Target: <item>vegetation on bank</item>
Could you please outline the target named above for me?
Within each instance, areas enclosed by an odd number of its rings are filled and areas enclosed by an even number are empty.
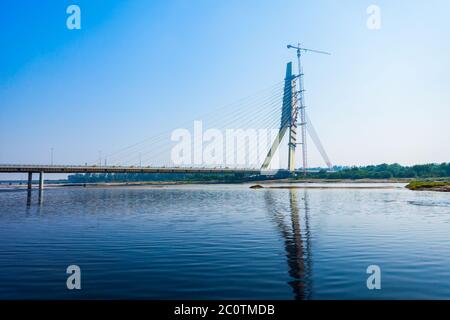
[[[450,181],[411,181],[406,187],[411,190],[424,190],[443,191],[449,191],[450,193]]]
[[[440,164],[429,164],[409,166],[402,166],[398,164],[386,164],[357,167],[344,168],[334,172],[327,172],[326,170],[322,170],[316,173],[311,173],[307,175],[307,178],[327,179],[378,179],[405,178],[409,179],[426,178],[441,178],[450,177],[450,163],[444,163]],[[298,179],[303,179],[303,177],[299,175]]]

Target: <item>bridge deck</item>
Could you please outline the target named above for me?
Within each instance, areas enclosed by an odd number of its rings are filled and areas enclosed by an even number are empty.
[[[0,165],[0,173],[41,173],[39,172],[48,173],[232,173],[261,174],[261,169],[229,168],[216,168],[174,167],[152,167],[118,166],[88,166],[66,165]]]

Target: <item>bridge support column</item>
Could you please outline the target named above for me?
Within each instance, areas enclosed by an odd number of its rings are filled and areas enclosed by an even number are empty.
[[[39,174],[39,195],[38,197],[39,205],[42,205],[43,203],[43,198],[44,180],[44,173],[42,170]]]
[[[39,174],[39,191],[42,191],[44,187],[44,172],[41,171]]]
[[[27,206],[30,206],[31,204],[32,185],[32,172],[28,172],[28,176],[27,191]]]
[[[27,187],[28,191],[31,191],[32,187],[32,172],[28,172],[28,182]]]

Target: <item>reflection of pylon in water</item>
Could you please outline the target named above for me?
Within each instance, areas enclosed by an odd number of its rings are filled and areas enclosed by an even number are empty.
[[[299,212],[297,197],[297,193],[290,189],[289,196],[292,229],[292,246],[286,246],[286,250],[288,251],[288,262],[290,275],[294,280],[290,282],[291,287],[293,288],[296,299],[305,299],[305,260],[304,262],[305,253],[303,240],[301,232]]]
[[[302,193],[296,190],[289,190],[288,206],[279,207],[279,202],[274,199],[280,199],[271,192],[265,193],[265,198],[270,216],[279,230],[284,242],[284,247],[286,254],[289,275],[291,279],[288,283],[292,288],[295,300],[311,299],[312,281],[312,264],[311,262],[312,256],[310,239],[311,235],[309,225],[309,210],[307,189]]]
[[[292,48],[297,50],[298,66],[298,76],[292,75],[292,62],[287,63],[286,71],[280,127],[279,132],[272,145],[268,153],[262,166],[262,170],[268,169],[270,162],[286,132],[289,128],[288,157],[288,169],[290,173],[295,173],[295,151],[297,145],[302,145],[302,166],[303,174],[306,175],[308,166],[307,157],[307,145],[306,132],[307,128],[312,139],[323,158],[327,166],[331,169],[332,165],[319,139],[317,134],[309,120],[305,112],[304,85],[304,76],[301,61],[301,52],[310,52],[324,54],[330,54],[327,52],[303,48],[298,43],[298,46],[287,45],[288,50]],[[299,110],[300,113],[301,142],[297,143],[297,120]]]

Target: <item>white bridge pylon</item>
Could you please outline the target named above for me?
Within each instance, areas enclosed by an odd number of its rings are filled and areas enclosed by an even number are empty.
[[[283,97],[281,118],[280,123],[280,128],[277,136],[273,142],[262,165],[261,170],[268,170],[271,161],[286,133],[289,129],[288,158],[288,169],[292,174],[295,170],[295,151],[297,143],[296,141],[297,133],[297,127],[298,105],[296,80],[298,76],[292,75],[292,62],[288,62],[286,68],[286,72]]]
[[[302,146],[303,164],[303,174],[306,175],[307,169],[306,134],[307,129],[315,145],[319,151],[328,168],[332,170],[332,165],[326,152],[315,130],[305,112],[305,108],[303,94],[303,74],[300,62],[300,50],[311,51],[319,53],[328,53],[289,46],[287,48],[296,48],[298,52],[299,64],[299,75],[293,75],[292,70],[292,62],[287,63],[284,87],[281,118],[279,131],[269,150],[260,171],[268,171],[271,161],[278,149],[281,142],[289,130],[288,151],[288,170],[291,174],[295,173],[295,153],[297,144]],[[297,123],[299,111],[301,112],[301,142],[297,143],[297,131],[298,123]]]

